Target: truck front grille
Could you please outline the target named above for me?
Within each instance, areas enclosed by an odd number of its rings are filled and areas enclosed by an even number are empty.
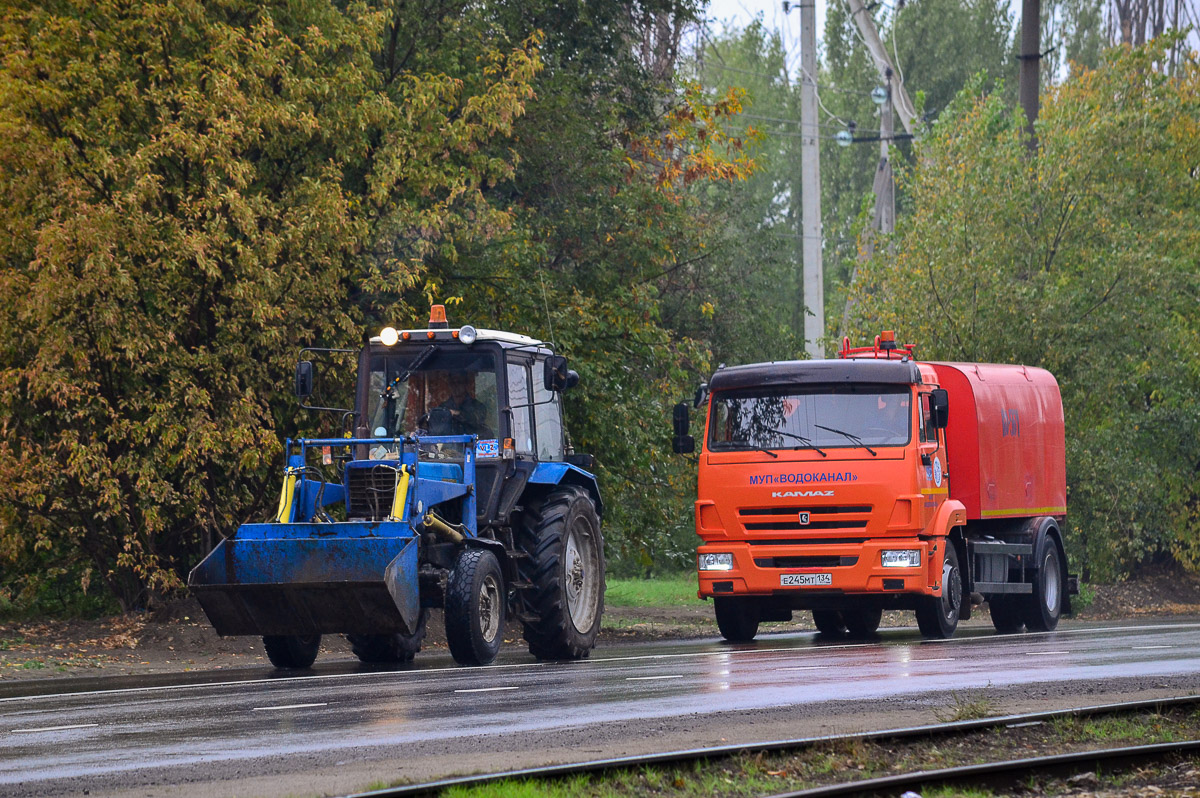
[[[754,562],[758,566],[764,568],[806,568],[810,567],[823,568],[851,567],[857,564],[858,556],[823,555],[821,556],[790,556],[755,558]]]
[[[738,520],[746,532],[789,532],[844,531],[848,533],[860,533],[866,529],[873,507],[869,505],[837,506],[742,508],[738,509]],[[802,513],[807,513],[809,517],[808,523],[802,524],[799,519]]]
[[[348,468],[347,517],[371,520],[383,520],[390,514],[394,497],[397,477],[395,467],[377,465],[372,467]]]

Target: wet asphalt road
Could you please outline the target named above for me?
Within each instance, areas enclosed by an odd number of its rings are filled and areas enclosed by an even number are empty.
[[[1143,624],[1072,626],[1053,633],[1000,636],[981,628],[964,630],[950,641],[922,641],[915,630],[886,630],[870,643],[825,643],[811,634],[771,636],[738,647],[714,640],[642,644],[598,650],[588,662],[538,664],[512,646],[488,668],[456,668],[445,655],[420,656],[412,669],[371,672],[345,662],[318,663],[312,672],[283,678],[266,669],[210,684],[138,686],[0,698],[0,795],[109,793],[162,794],[186,784],[189,794],[308,794],[355,791],[379,780],[424,779],[447,774],[728,742],[742,742],[933,721],[929,707],[946,706],[950,692],[981,691],[997,696],[996,709],[1049,709],[1157,693],[1162,695],[1200,693],[1200,623],[1151,622]],[[70,682],[38,686],[70,690]]]

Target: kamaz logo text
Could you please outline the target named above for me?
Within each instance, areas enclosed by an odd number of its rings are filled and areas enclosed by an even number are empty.
[[[835,494],[833,490],[825,491],[813,490],[815,491],[796,491],[772,492],[772,498],[787,498],[810,497],[831,497]]]

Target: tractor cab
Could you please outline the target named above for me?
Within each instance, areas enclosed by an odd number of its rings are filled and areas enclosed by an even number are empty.
[[[516,333],[447,325],[444,307],[435,304],[425,329],[384,329],[360,350],[353,409],[340,411],[349,422],[345,438],[287,440],[279,508],[269,522],[244,524],[193,570],[188,582],[219,634],[261,634],[270,660],[280,667],[307,667],[315,658],[322,633],[345,633],[359,659],[369,662],[408,661],[422,645],[428,608],[443,607],[448,643],[456,662],[485,665],[497,655],[507,617],[520,619],[530,651],[541,660],[585,658],[595,643],[604,602],[602,506],[590,456],[573,454],[563,424],[562,393],[579,380],[549,344]],[[306,410],[339,410],[311,405],[316,367],[309,358],[297,364],[295,390]]]

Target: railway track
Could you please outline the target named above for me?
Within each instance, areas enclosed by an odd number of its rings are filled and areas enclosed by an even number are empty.
[[[749,752],[794,753],[820,745],[862,742],[874,743],[945,739],[978,731],[1030,726],[1067,718],[1087,718],[1172,710],[1200,706],[1200,694],[1170,698],[1089,706],[1056,711],[1010,715],[844,735],[830,735],[701,748],[549,766],[438,780],[355,794],[349,798],[407,798],[411,796],[435,796],[452,787],[479,786],[509,780],[542,780],[657,766],[680,766],[732,757]],[[904,792],[943,786],[978,784],[998,786],[1020,782],[1038,774],[1067,774],[1099,769],[1120,769],[1182,755],[1200,754],[1200,740],[1183,741],[1103,749],[912,772],[779,793],[772,798],[821,798],[837,796],[897,796]]]

